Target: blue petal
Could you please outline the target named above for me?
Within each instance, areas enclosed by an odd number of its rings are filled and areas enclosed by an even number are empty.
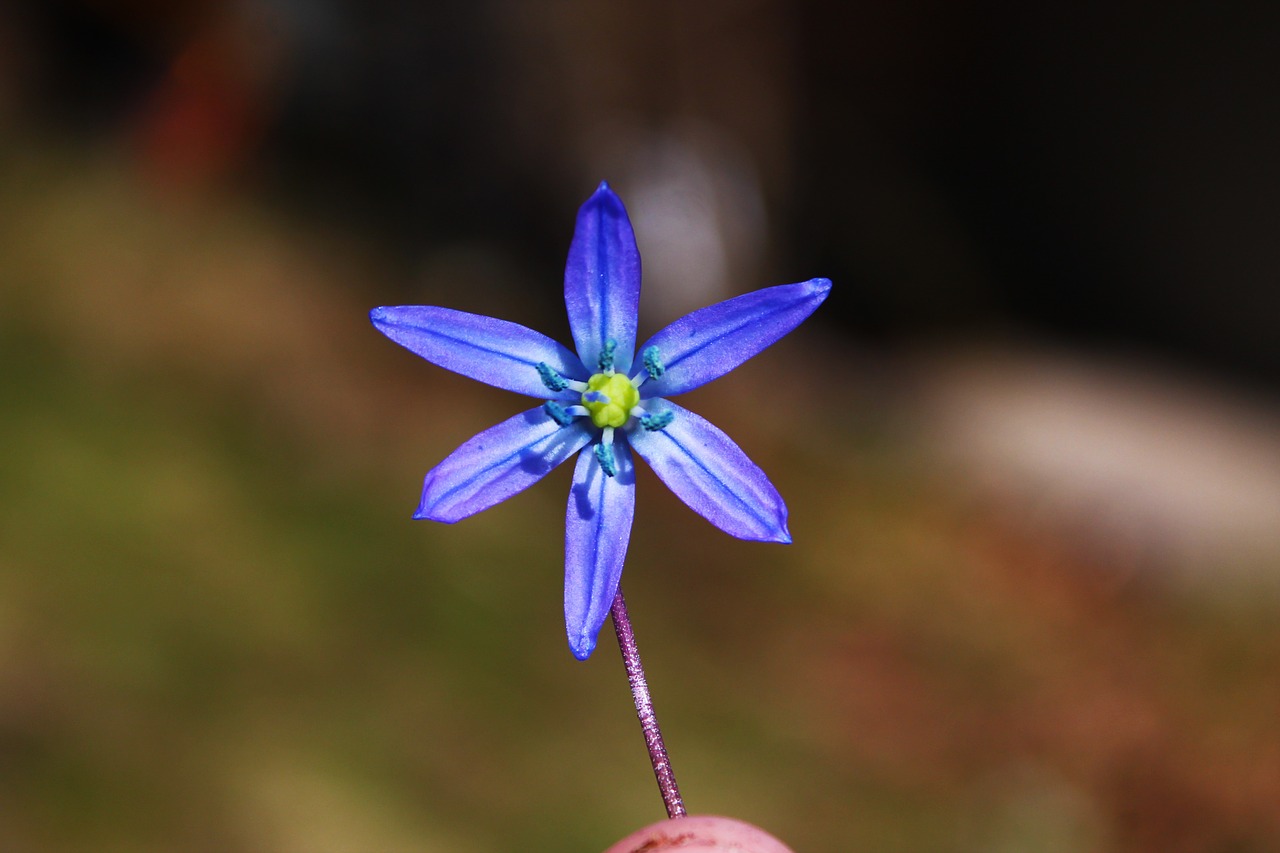
[[[823,277],[801,283],[772,287],[746,294],[688,314],[657,333],[639,349],[642,353],[655,346],[666,371],[660,378],[648,381],[641,388],[643,398],[669,396],[686,392],[729,372],[794,329],[820,305],[829,293],[831,282]]]
[[[375,328],[392,340],[436,365],[497,387],[537,397],[570,399],[576,396],[571,392],[552,393],[546,388],[536,366],[543,362],[562,375],[584,381],[588,376],[578,358],[564,346],[542,334],[515,323],[440,307],[424,306],[378,307],[369,313]]]
[[[604,343],[611,339],[617,342],[614,363],[619,371],[629,370],[634,354],[636,321],[641,275],[640,259],[632,227],[622,202],[605,182],[580,208],[565,271],[565,298],[569,321],[579,356],[586,367],[595,372]]]
[[[488,508],[529,487],[588,443],[592,434],[586,418],[563,428],[539,407],[515,416],[475,436],[457,449],[427,474],[420,505],[413,518],[453,523]]]
[[[616,442],[612,445],[615,456],[616,476],[605,476],[594,453],[580,453],[577,462],[566,515],[565,550],[565,587],[564,600],[567,636],[571,651],[578,660],[586,660],[595,648],[598,635],[617,592],[629,540],[635,504],[634,466],[625,442]]]
[[[628,440],[633,448],[681,500],[720,529],[740,539],[788,543],[792,540],[787,527],[787,509],[783,500],[765,474],[724,432],[694,413],[666,400],[651,400],[644,406],[652,414],[668,411],[674,415],[673,421],[661,430],[648,431],[638,426],[628,433]]]

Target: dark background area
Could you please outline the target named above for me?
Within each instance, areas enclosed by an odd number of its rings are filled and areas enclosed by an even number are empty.
[[[1267,4],[1076,4],[1060,7],[1012,3],[659,3],[588,9],[576,4],[461,3],[61,3],[20,4],[10,16],[11,70],[18,113],[92,138],[136,132],[137,123],[168,121],[170,135],[224,134],[220,176],[250,182],[303,213],[366,229],[408,261],[450,241],[494,241],[553,278],[564,231],[558,213],[592,183],[590,145],[622,117],[637,131],[659,131],[691,117],[712,124],[745,153],[770,220],[771,271],[808,264],[842,282],[824,319],[868,340],[893,342],[924,335],[1014,330],[1076,343],[1146,350],[1270,388],[1280,376],[1280,344],[1272,319],[1280,313],[1280,176],[1274,153],[1280,145],[1280,11]],[[203,105],[157,105],[157,93],[185,51],[204,63],[188,86]]]

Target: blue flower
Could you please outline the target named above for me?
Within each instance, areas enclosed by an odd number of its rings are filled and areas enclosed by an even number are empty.
[[[590,656],[617,591],[629,541],[635,503],[633,449],[680,499],[720,529],[741,539],[790,543],[785,503],[767,477],[726,434],[705,419],[667,400],[722,376],[781,338],[811,314],[829,293],[830,281],[822,278],[759,290],[694,312],[671,324],[637,348],[635,338],[641,262],[629,218],[619,197],[604,182],[579,211],[565,272],[565,300],[577,354],[540,333],[514,323],[439,307],[421,306],[380,307],[369,314],[375,327],[392,340],[437,365],[488,384],[546,401],[474,436],[428,473],[415,518],[453,523],[493,506],[528,487],[578,453],[567,510],[565,538],[565,618],[570,649],[579,660]]]

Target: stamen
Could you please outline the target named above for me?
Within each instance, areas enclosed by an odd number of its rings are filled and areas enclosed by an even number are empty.
[[[612,478],[616,475],[616,469],[613,456],[612,447],[601,444],[596,444],[593,449],[601,468],[605,475]]]
[[[544,362],[540,362],[535,366],[543,383],[551,392],[558,392],[563,390],[570,384],[561,375]]]
[[[613,338],[606,340],[598,358],[598,366],[599,370],[610,375],[614,372],[614,361],[617,343]]]
[[[607,447],[611,447],[614,439],[614,427],[604,427],[602,431],[602,444]]]
[[[649,415],[645,415],[640,418],[640,425],[647,431],[659,431],[670,425],[674,419],[674,413],[668,410]]]
[[[661,360],[658,348],[655,346],[650,346],[645,349],[643,353],[643,363],[649,377],[656,380],[662,377],[665,372],[665,367]]]
[[[586,382],[577,380],[567,379],[565,381],[568,388],[576,392],[581,393],[587,391],[589,386]]]
[[[571,424],[574,417],[559,404],[553,401],[548,401],[543,404],[543,408],[549,417],[559,425],[563,427]]]

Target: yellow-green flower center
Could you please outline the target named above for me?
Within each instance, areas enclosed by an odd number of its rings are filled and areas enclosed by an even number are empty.
[[[640,398],[639,391],[626,375],[619,373],[598,373],[590,377],[587,383],[588,389],[582,396],[582,404],[587,410],[594,425],[598,427],[622,427],[628,420],[632,409],[638,405]]]

